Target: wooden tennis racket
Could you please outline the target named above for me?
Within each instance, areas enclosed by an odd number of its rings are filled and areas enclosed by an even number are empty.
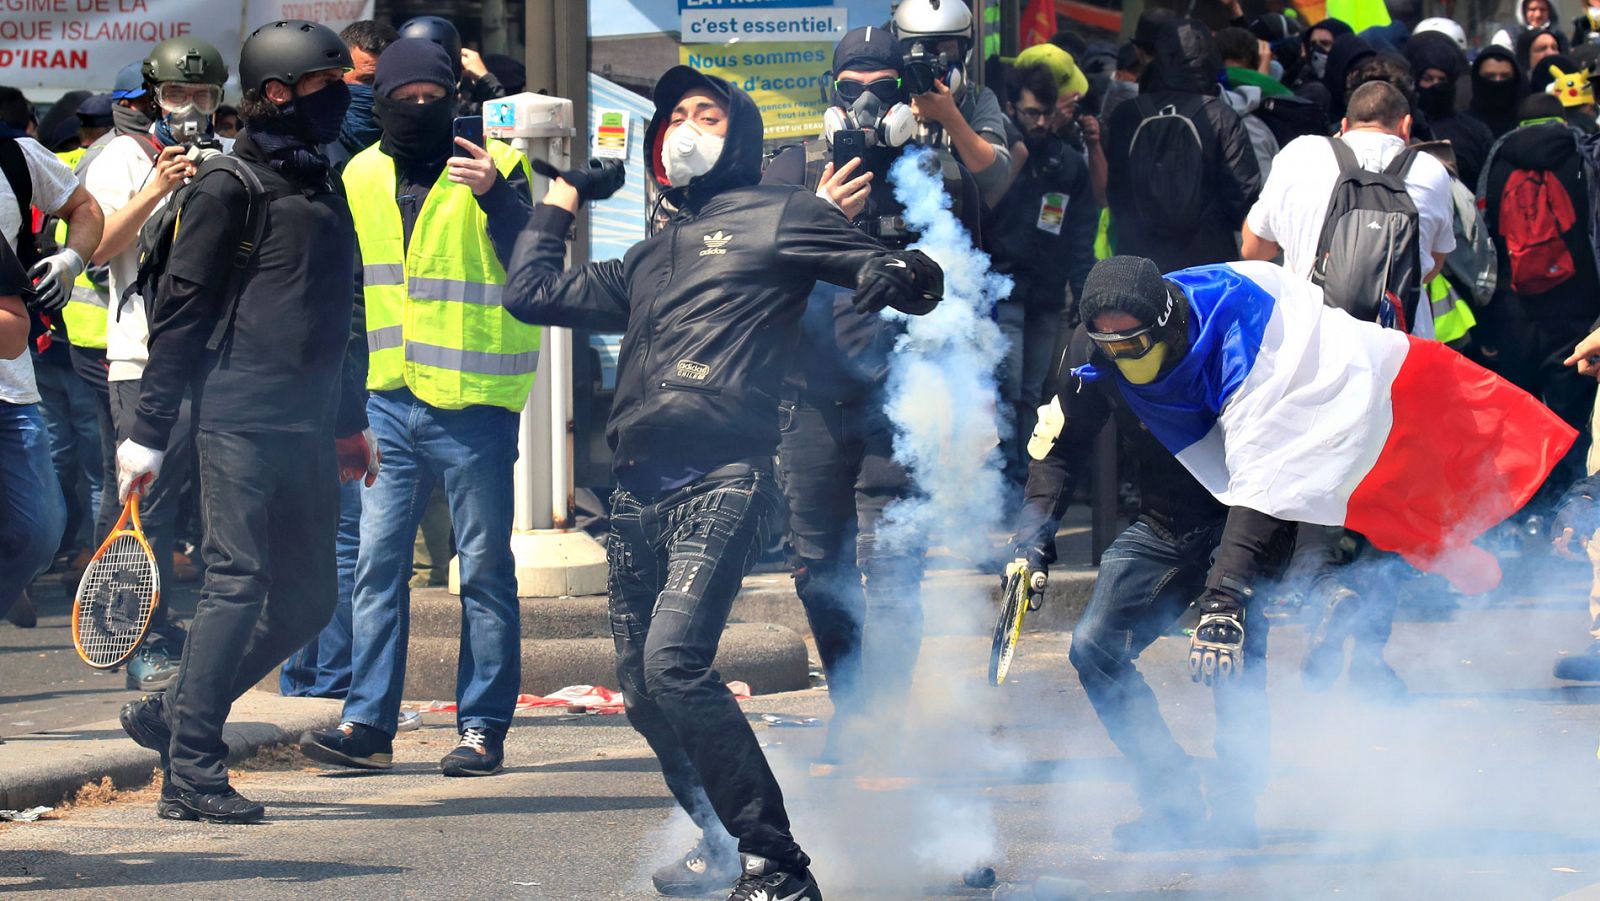
[[[93,668],[107,669],[125,662],[139,646],[148,631],[152,617],[160,602],[160,579],[154,555],[142,529],[139,513],[139,491],[130,494],[118,521],[89,563],[75,595],[72,617],[73,640],[79,656]]]

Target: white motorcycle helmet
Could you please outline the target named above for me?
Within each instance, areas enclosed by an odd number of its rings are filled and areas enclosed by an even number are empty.
[[[1435,32],[1445,35],[1455,42],[1463,52],[1467,51],[1468,43],[1466,34],[1462,26],[1452,19],[1441,17],[1431,17],[1420,21],[1413,31],[1413,35],[1428,32]]]
[[[945,59],[944,71],[933,73],[943,79],[952,92],[959,94],[965,82],[965,70],[970,67],[974,45],[974,20],[970,9],[963,0],[900,0],[893,9],[892,29],[909,61],[913,55],[938,55],[938,44],[954,39],[960,47],[954,57]],[[913,86],[913,93],[919,93]]]

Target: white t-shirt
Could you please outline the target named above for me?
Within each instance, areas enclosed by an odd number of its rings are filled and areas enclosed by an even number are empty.
[[[1304,135],[1284,147],[1273,160],[1272,168],[1259,197],[1247,216],[1247,227],[1258,237],[1276,242],[1283,250],[1285,267],[1301,277],[1309,277],[1338,173],[1337,159],[1326,138]],[[1425,274],[1434,268],[1433,253],[1448,253],[1455,248],[1451,180],[1445,167],[1428,153],[1419,153],[1410,167],[1405,178],[1407,191],[1418,210],[1421,273]],[[1397,136],[1376,132],[1357,131],[1342,136],[1364,169],[1381,172],[1405,147],[1404,141]],[[1431,319],[1426,327],[1415,323],[1413,333],[1431,335]]]
[[[135,293],[126,304],[119,303],[123,290],[137,275],[138,249],[136,240],[108,261],[110,298],[107,327],[107,354],[110,382],[140,379],[148,357],[148,326],[143,299]],[[107,218],[127,205],[153,175],[154,167],[147,149],[149,138],[121,135],[108,143],[84,174],[84,186],[99,204]],[[158,211],[165,202],[164,197],[154,209]]]
[[[69,167],[31,137],[17,140],[26,162],[32,186],[32,206],[52,213],[65,205],[78,186],[78,180]],[[16,404],[36,403],[40,400],[29,353],[25,352],[14,360],[0,360],[0,401]],[[11,186],[4,178],[0,178],[0,227],[8,246],[15,250],[15,240],[27,211],[21,210]]]

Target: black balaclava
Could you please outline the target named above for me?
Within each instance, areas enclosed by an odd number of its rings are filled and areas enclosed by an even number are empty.
[[[1454,113],[1457,93],[1457,83],[1468,67],[1466,57],[1452,39],[1436,32],[1423,32],[1407,41],[1404,52],[1418,86],[1416,91],[1418,106],[1431,120],[1445,119]],[[1437,69],[1445,74],[1445,81],[1430,88],[1421,88],[1420,83],[1424,72],[1429,69]]]
[[[374,77],[375,119],[382,127],[381,149],[404,168],[433,166],[443,163],[453,149],[452,126],[458,108],[453,71],[446,50],[432,41],[419,38],[406,38],[393,42],[379,58]],[[391,98],[392,92],[414,82],[432,84],[445,89],[444,97],[427,103],[401,102]]]
[[[1491,46],[1483,49],[1473,63],[1470,112],[1486,124],[1497,137],[1517,126],[1517,105],[1528,90],[1527,83],[1513,53],[1499,46]],[[1514,75],[1508,81],[1494,82],[1483,78],[1480,73],[1483,62],[1496,59],[1511,63]]]

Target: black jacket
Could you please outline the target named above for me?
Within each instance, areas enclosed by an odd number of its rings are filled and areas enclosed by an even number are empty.
[[[1094,262],[1094,244],[1099,217],[1085,158],[1052,134],[1046,146],[1036,151],[1031,149],[1024,167],[993,214],[986,242],[994,261],[995,271],[1011,275],[1016,283],[1010,299],[1022,301],[1029,309],[1062,310],[1065,304],[1065,288],[1070,285],[1074,298],[1081,298],[1085,279]],[[1045,201],[1051,195],[1065,199],[1065,208],[1058,222],[1046,214]]]
[[[1133,170],[1128,161],[1133,135],[1143,118],[1139,103],[1119,104],[1106,124],[1107,194],[1118,253],[1150,257],[1164,271],[1237,259],[1238,247],[1235,235],[1260,191],[1262,179],[1250,139],[1238,116],[1219,94],[1220,63],[1202,26],[1193,20],[1175,20],[1164,25],[1157,39],[1154,58],[1141,83],[1140,95],[1158,107],[1200,95],[1206,98],[1194,120],[1205,152],[1205,169],[1196,176],[1205,180],[1208,199],[1190,239],[1181,242],[1151,234],[1151,225],[1142,221],[1134,204],[1133,184],[1147,174]]]
[[[697,76],[695,86],[706,86],[727,99],[730,111],[725,148],[710,172],[664,194],[676,211],[657,233],[631,248],[622,260],[600,262],[563,272],[565,243],[572,215],[549,205],[537,206],[508,266],[507,310],[524,322],[624,333],[616,394],[606,433],[619,482],[629,490],[650,494],[686,483],[726,463],[775,454],[778,442],[778,394],[796,346],[807,296],[818,279],[853,288],[860,268],[888,251],[852,226],[837,209],[802,188],[759,184],[763,128],[759,111],[744,93],[715,78]],[[670,76],[657,87],[657,112],[644,137],[653,158],[672,106],[689,85]]]
[[[850,292],[819,283],[809,296],[803,321],[800,347],[785,383],[815,402],[853,402],[873,397],[886,385],[890,354],[904,327],[901,321],[855,311]],[[894,197],[887,171],[899,154],[896,150],[870,153],[867,164],[874,176],[867,206],[854,225],[863,228],[883,217],[899,217],[905,209]],[[763,175],[762,184],[802,186],[814,192],[820,174],[807,167],[807,144],[785,148],[770,161]],[[953,201],[961,222],[973,236],[979,235],[984,204],[972,175],[941,148],[960,179],[960,198]],[[902,235],[883,238],[881,232],[876,234],[889,249],[904,249],[915,237],[902,229]]]
[[[1499,268],[1500,294],[1511,293],[1510,262],[1500,227],[1502,196],[1510,174],[1519,169],[1554,171],[1570,199],[1576,214],[1576,226],[1564,236],[1577,272],[1571,279],[1541,294],[1518,297],[1520,310],[1528,320],[1593,322],[1600,311],[1600,287],[1589,228],[1591,214],[1590,177],[1579,149],[1575,131],[1563,122],[1550,122],[1523,126],[1506,135],[1497,145],[1478,191],[1484,205],[1483,220],[1495,239]]]
[[[1069,371],[1095,359],[1093,345],[1082,326],[1068,331],[1065,324],[1057,343],[1056,363],[1047,387],[1047,396],[1059,397],[1067,422],[1046,458],[1031,461],[1016,538],[1018,549],[1040,551],[1046,563],[1055,561],[1053,538],[1059,521],[1071,501],[1075,489],[1087,475],[1097,435],[1114,415],[1122,445],[1126,450],[1120,462],[1130,466],[1141,496],[1138,519],[1165,533],[1180,534],[1219,521],[1228,509],[1214,498],[1145,427],[1124,400],[1114,377],[1081,384]],[[1101,358],[1099,365],[1111,365]]]
[[[356,242],[349,206],[330,178],[296,179],[272,169],[246,129],[235,142],[234,154],[254,169],[268,191],[280,196],[267,205],[265,231],[246,267],[225,342],[215,351],[205,345],[220,318],[229,315],[231,264],[244,227],[245,187],[231,175],[213,174],[200,180],[183,202],[182,217],[150,315],[150,358],[145,370],[133,440],[147,447],[164,448],[186,387],[193,391],[196,426],[218,432],[328,431],[331,437],[350,435],[365,428],[365,334],[351,298]]]

